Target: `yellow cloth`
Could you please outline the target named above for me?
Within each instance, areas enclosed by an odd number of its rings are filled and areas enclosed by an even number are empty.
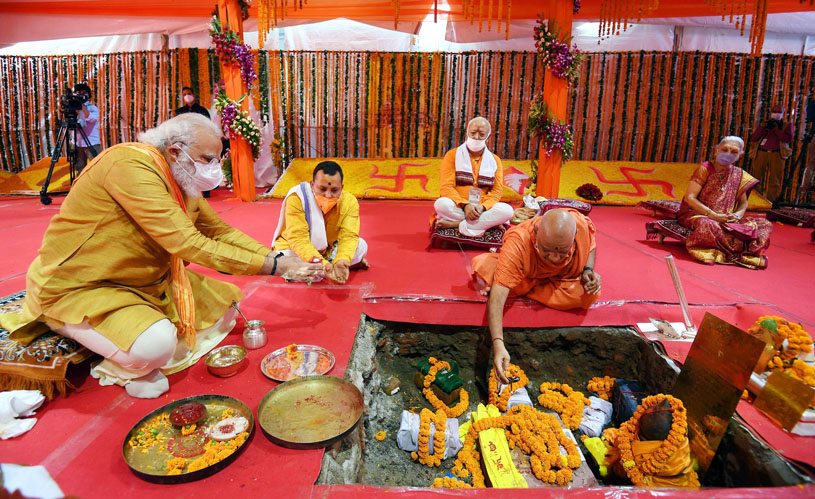
[[[59,212],[50,222],[37,257],[28,269],[26,302],[21,314],[0,315],[0,324],[13,332],[11,338],[24,343],[34,338],[37,322],[48,322],[57,328],[64,323],[79,324],[85,320],[122,350],[128,350],[137,336],[154,322],[166,317],[177,324],[178,318],[170,288],[170,255],[227,273],[251,275],[259,271],[269,250],[258,242],[223,222],[204,199],[184,197],[188,213],[184,213],[150,156],[125,144],[108,148],[98,158],[98,163],[74,183]],[[218,281],[187,270],[195,301],[195,330],[207,328],[220,319],[231,302],[240,300],[242,294],[236,286]]]
[[[291,195],[286,200],[284,226],[274,244],[275,250],[290,249],[304,261],[308,261],[315,257],[321,259],[323,264],[329,263],[325,258],[329,256],[334,243],[337,242],[337,253],[332,263],[343,259],[351,262],[358,244],[360,223],[359,216],[359,204],[354,195],[347,191],[343,190],[337,203],[324,217],[326,234],[327,248],[322,254],[314,247],[310,240],[309,229],[302,203],[298,195]]]
[[[440,197],[446,197],[452,199],[460,208],[469,203],[468,198],[470,188],[474,187],[479,188],[482,192],[481,204],[488,210],[500,201],[503,191],[503,167],[500,158],[493,153],[497,166],[494,178],[494,183],[491,188],[481,187],[477,185],[482,156],[476,158],[470,157],[474,180],[473,185],[456,185],[456,176],[455,163],[456,149],[452,149],[445,154],[440,166]]]
[[[646,475],[649,485],[660,487],[694,487],[698,486],[692,478],[697,478],[694,472],[688,437],[686,436],[675,452],[668,459],[664,468],[659,471],[657,475]],[[619,430],[611,428],[604,431],[604,436],[609,446],[604,465],[613,469],[614,473],[621,477],[627,477],[615,440],[619,434]],[[631,448],[634,460],[639,465],[662,445],[663,441],[642,441],[636,440],[631,442]]]
[[[528,488],[528,484],[514,465],[504,430],[503,428],[491,428],[480,432],[478,436],[482,459],[493,488]],[[480,403],[477,410],[472,416],[474,422],[486,418],[496,418],[501,416],[499,409],[493,405],[485,406]]]

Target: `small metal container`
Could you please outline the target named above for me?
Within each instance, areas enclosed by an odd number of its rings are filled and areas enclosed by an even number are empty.
[[[264,327],[264,321],[260,320],[251,320],[246,322],[246,328],[243,333],[243,342],[245,347],[249,349],[257,349],[265,346],[268,340],[267,333]]]
[[[228,377],[232,376],[238,372],[245,361],[247,353],[245,348],[238,345],[227,345],[216,349],[209,353],[205,360],[207,367],[211,374],[221,377]]]

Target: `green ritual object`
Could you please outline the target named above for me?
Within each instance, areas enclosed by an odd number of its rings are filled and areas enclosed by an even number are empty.
[[[455,360],[449,360],[450,369],[443,369],[437,372],[436,377],[431,387],[438,398],[448,406],[452,406],[455,401],[458,400],[460,391],[463,386],[463,382],[459,376],[459,365]],[[424,378],[429,372],[432,366],[427,357],[418,362],[416,366],[417,370],[414,377],[414,382],[419,389],[424,389]]]

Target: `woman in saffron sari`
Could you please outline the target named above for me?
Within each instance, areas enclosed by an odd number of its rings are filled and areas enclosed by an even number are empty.
[[[693,230],[686,242],[686,247],[693,258],[707,264],[737,264],[753,269],[764,269],[767,265],[767,257],[761,254],[768,248],[772,224],[764,219],[743,219],[748,203],[748,196],[751,190],[758,185],[759,181],[734,164],[744,153],[744,141],[739,137],[727,136],[717,146],[715,160],[703,163],[693,173],[681,205],[678,220],[680,224]]]

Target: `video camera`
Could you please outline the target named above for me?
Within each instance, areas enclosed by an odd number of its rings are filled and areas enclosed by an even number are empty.
[[[89,96],[84,93],[75,93],[69,88],[60,98],[60,106],[63,113],[68,116],[76,116],[77,112],[81,110],[84,104],[89,100]]]

